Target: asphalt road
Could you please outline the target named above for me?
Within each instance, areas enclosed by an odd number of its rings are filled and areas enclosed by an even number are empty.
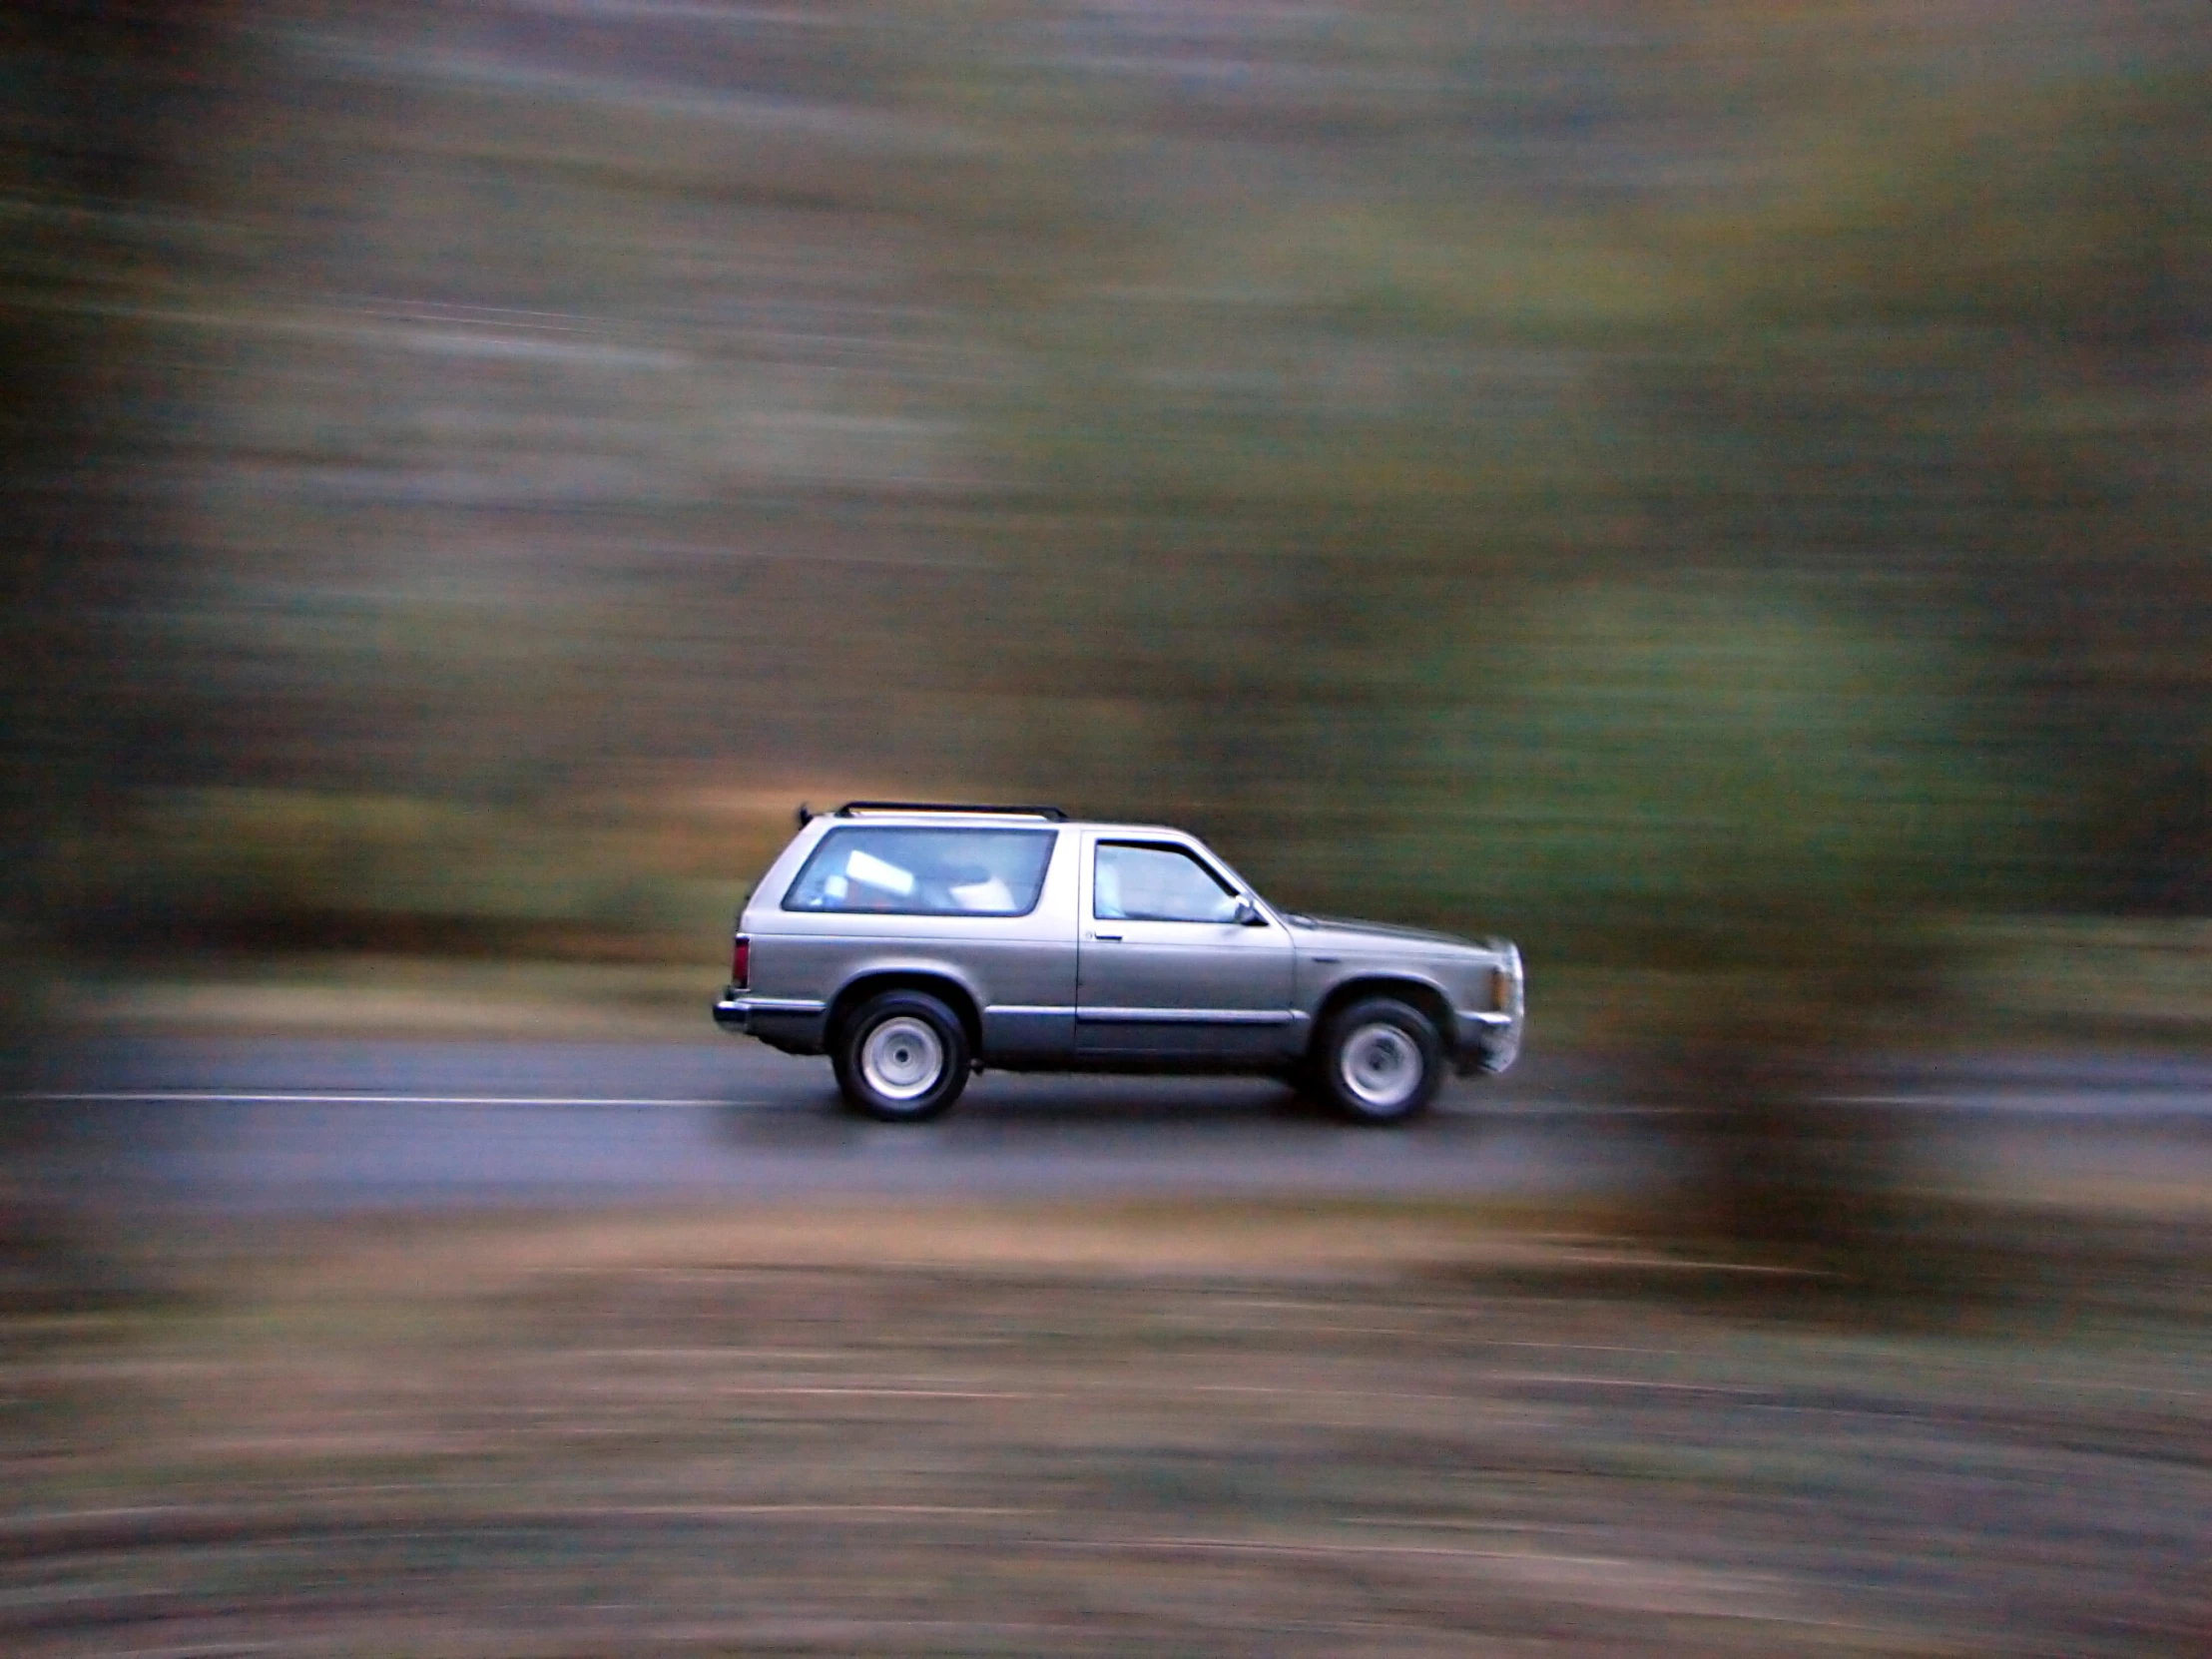
[[[224,1213],[320,1213],[465,1205],[523,1206],[820,1194],[1027,1196],[1138,1193],[1544,1195],[1632,1188],[1666,1176],[1665,1122],[1604,1071],[1537,1053],[1503,1078],[1453,1082],[1428,1118],[1402,1132],[1349,1129],[1311,1111],[1268,1081],[981,1076],[948,1118],[927,1126],[875,1126],[840,1112],[826,1062],[798,1060],[737,1040],[661,1045],[204,1039],[94,1041],[51,1056],[31,1088],[53,1133],[42,1140],[55,1174],[126,1203]],[[2212,1064],[2111,1058],[2068,1062],[2010,1059],[1893,1069],[1866,1099],[1885,1110],[1924,1115],[1923,1152],[1951,1171],[2212,1185]]]

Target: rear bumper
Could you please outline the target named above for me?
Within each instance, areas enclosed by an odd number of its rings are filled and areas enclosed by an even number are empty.
[[[713,1018],[720,1029],[733,1034],[753,1036],[791,1052],[821,1053],[828,1006],[822,1000],[764,997],[728,986],[712,1005]]]

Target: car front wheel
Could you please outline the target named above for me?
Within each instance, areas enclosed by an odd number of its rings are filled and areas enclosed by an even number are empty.
[[[889,991],[867,1000],[843,1025],[831,1057],[837,1081],[847,1103],[858,1112],[885,1122],[921,1122],[943,1114],[960,1096],[970,1072],[970,1052],[965,1031],[952,1011],[936,997],[917,991]]]
[[[1430,1102],[1442,1078],[1442,1043],[1433,1023],[1416,1008],[1391,998],[1377,997],[1354,1003],[1333,1016],[1324,1030],[1315,1069],[1322,1094],[1341,1115],[1355,1122],[1374,1125],[1399,1124],[1417,1116]]]

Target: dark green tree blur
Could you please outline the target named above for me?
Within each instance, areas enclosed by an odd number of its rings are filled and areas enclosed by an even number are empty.
[[[1596,985],[1597,1025],[1703,1101],[1815,1091],[1940,992],[1945,930],[1960,917],[2050,910],[2202,915],[2212,897],[2206,440],[2212,421],[2212,35],[2200,4],[829,4],[794,10],[606,4],[337,4],[53,10],[10,24],[6,425],[23,501],[11,571],[11,830],[19,928],[70,946],[701,954],[798,797],[882,791],[1060,797],[1079,810],[1191,822],[1286,902],[1514,933],[1546,975]]]
[[[144,755],[162,744],[167,713],[162,551],[175,545],[162,467],[146,464],[171,367],[140,320],[165,269],[194,238],[193,181],[172,162],[221,103],[208,51],[221,38],[210,13],[182,5],[31,0],[0,16],[0,460],[8,507],[0,525],[0,1313],[109,1295],[120,1286],[52,1183],[34,1176],[52,1141],[52,1108],[26,1097],[48,1022],[43,999],[58,943],[77,930],[76,899],[100,900],[86,883],[54,879],[63,847],[125,839],[146,811]]]

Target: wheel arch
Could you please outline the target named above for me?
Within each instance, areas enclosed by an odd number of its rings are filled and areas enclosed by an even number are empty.
[[[1318,1053],[1323,1036],[1335,1016],[1347,1006],[1370,997],[1384,997],[1402,1002],[1422,1013],[1432,1023],[1447,1055],[1453,1052],[1456,1040],[1455,1017],[1449,999],[1438,985],[1415,977],[1384,972],[1356,974],[1331,987],[1314,1016],[1308,1054]]]
[[[841,1039],[843,1023],[866,1000],[890,990],[910,990],[930,994],[946,1004],[961,1024],[972,1057],[980,1055],[982,1033],[979,1007],[974,993],[955,976],[946,971],[919,967],[876,968],[859,973],[839,987],[829,1006],[824,1029],[826,1046],[833,1051]]]

